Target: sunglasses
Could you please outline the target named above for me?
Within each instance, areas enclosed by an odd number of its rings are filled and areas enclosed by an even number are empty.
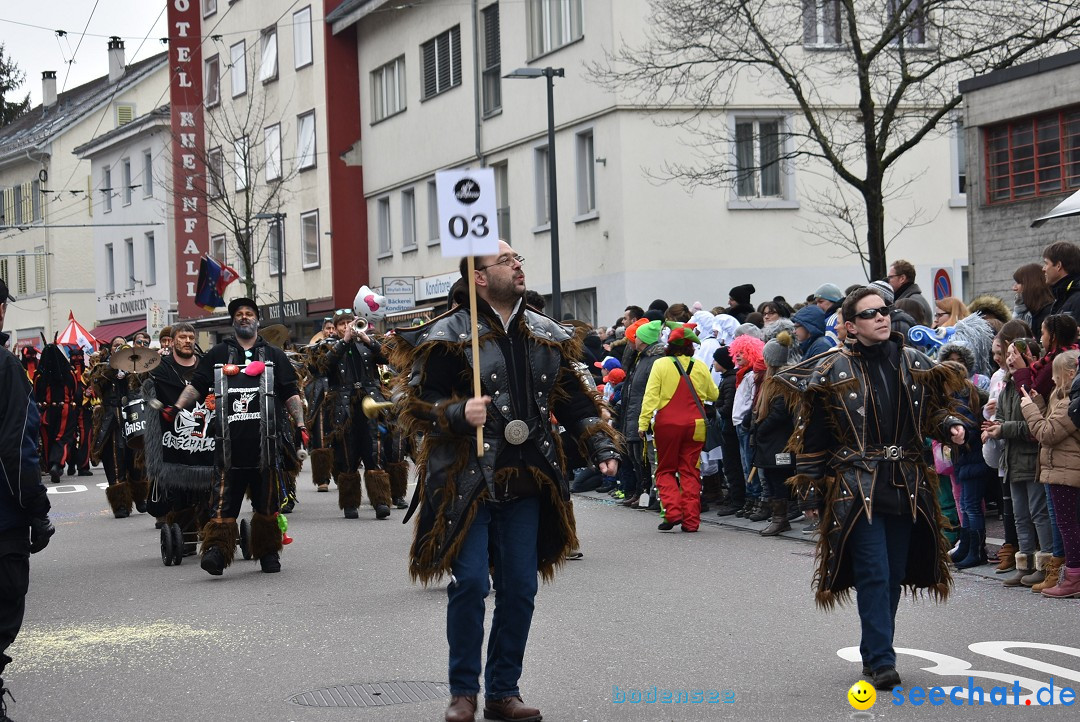
[[[514,255],[498,260],[491,264],[484,266],[478,267],[474,270],[480,271],[498,265],[505,265],[512,268],[513,263],[516,262],[520,265],[523,265],[525,261],[525,257],[520,255]]]
[[[878,308],[868,308],[853,315],[858,319],[868,320],[874,319],[878,315],[885,317],[890,316],[894,307],[886,305]]]
[[[339,317],[346,314],[353,315],[352,309],[339,309],[334,312],[335,313],[335,317]]]

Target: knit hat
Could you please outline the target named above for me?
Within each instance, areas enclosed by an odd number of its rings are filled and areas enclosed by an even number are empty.
[[[795,325],[804,327],[813,336],[823,336],[825,332],[826,314],[820,307],[811,304],[799,309],[791,319]]]
[[[766,342],[773,340],[782,332],[786,331],[790,334],[794,334],[794,329],[795,325],[791,319],[785,318],[781,318],[766,325],[763,330],[764,338]]]
[[[723,369],[731,370],[735,368],[735,364],[730,353],[730,349],[726,346],[721,346],[713,353],[713,360]]]
[[[591,333],[586,335],[583,342],[585,347],[597,358],[602,358],[604,354],[603,346],[601,340],[596,334]]]
[[[751,295],[757,291],[752,284],[744,284],[732,288],[729,293],[729,297],[741,305],[749,304]]]
[[[609,372],[613,369],[622,368],[619,360],[611,356],[607,356],[601,361],[594,362],[594,366],[601,368],[606,372]]]
[[[636,340],[636,332],[649,321],[644,318],[637,320],[628,327],[625,332],[625,336],[628,341],[633,342]]]
[[[831,283],[827,283],[820,286],[814,293],[814,299],[823,299],[835,304],[841,302],[844,298],[843,293],[839,287]]]
[[[886,281],[878,280],[870,283],[868,287],[877,292],[884,300],[888,304],[894,303],[895,297],[894,291]]]
[[[647,345],[651,345],[657,342],[660,336],[662,327],[662,321],[657,320],[646,323],[638,328],[636,335],[637,340]]]
[[[751,323],[745,323],[735,328],[734,338],[736,339],[744,335],[749,335],[763,342],[764,342],[764,333],[762,329]]]
[[[762,356],[767,366],[774,367],[782,367],[790,365],[798,359],[795,353],[797,349],[793,334],[782,330],[779,335],[766,343],[762,351]]]
[[[688,325],[677,325],[671,330],[667,341],[668,345],[678,347],[684,347],[688,344],[700,344],[700,340],[693,328]]]

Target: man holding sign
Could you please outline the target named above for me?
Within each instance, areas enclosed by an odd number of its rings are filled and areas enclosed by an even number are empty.
[[[497,595],[484,672],[485,718],[496,720],[541,720],[540,710],[523,705],[518,686],[539,578],[550,579],[567,552],[578,545],[560,438],[553,430],[552,415],[577,439],[583,455],[608,475],[616,474],[619,456],[612,428],[601,420],[600,398],[585,386],[572,365],[582,354],[582,337],[524,304],[525,282],[523,259],[506,243],[498,240],[494,251],[463,258],[452,310],[424,326],[397,330],[391,342],[391,365],[409,372],[399,415],[404,435],[424,434],[417,458],[420,483],[408,518],[419,509],[409,567],[412,577],[426,584],[449,574],[447,625],[451,702],[444,718],[451,722],[474,719],[477,705],[490,566]],[[479,236],[492,228],[470,218],[470,228]],[[483,431],[479,451],[476,441],[477,428]]]

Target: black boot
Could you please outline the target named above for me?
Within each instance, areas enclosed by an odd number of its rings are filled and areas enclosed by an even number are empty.
[[[761,536],[776,536],[783,532],[792,529],[787,516],[788,499],[771,500],[772,517],[769,526],[760,532]]]
[[[203,553],[200,566],[205,571],[214,576],[221,576],[225,567],[225,561],[223,552],[218,547],[211,547]]]
[[[959,537],[959,546],[949,554],[950,558],[954,564],[966,558],[969,552],[971,543],[970,537],[966,528],[961,527],[958,531]]]
[[[771,514],[771,510],[768,501],[761,501],[759,500],[754,509],[746,518],[750,521],[755,522],[763,521],[770,518]]]
[[[756,500],[750,497],[746,497],[741,509],[734,514],[738,518],[744,518],[749,516],[755,508]]]
[[[267,573],[277,573],[281,571],[281,567],[279,554],[276,552],[272,552],[261,557],[260,558],[260,564],[262,572]]]
[[[62,476],[62,470],[59,464],[52,464],[49,469],[49,473],[52,483],[57,483],[61,480]]]

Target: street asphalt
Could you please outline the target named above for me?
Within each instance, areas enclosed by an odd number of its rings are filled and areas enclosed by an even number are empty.
[[[567,562],[554,582],[540,588],[521,686],[525,701],[541,708],[545,720],[781,720],[1078,718],[1075,709],[1061,705],[1024,710],[989,705],[992,687],[1020,682],[1018,701],[1045,685],[1080,687],[1080,600],[1051,600],[1024,589],[1006,589],[988,569],[958,574],[948,603],[901,601],[896,642],[904,689],[980,685],[988,696],[984,706],[898,704],[886,693],[866,712],[857,712],[847,701],[848,688],[860,678],[858,617],[852,605],[827,613],[815,607],[810,586],[814,549],[805,534],[763,539],[754,532],[764,524],[723,524],[710,512],[698,534],[658,532],[656,514],[617,507],[606,496],[574,495],[584,559]],[[305,471],[280,575],[262,574],[257,562],[238,559],[220,578],[209,577],[190,556],[179,566],[164,567],[152,518],[139,514],[123,520],[111,518],[98,469],[92,478],[67,478],[50,489],[57,532],[49,548],[32,557],[26,619],[5,678],[16,699],[8,711],[15,720],[441,720],[446,699],[335,709],[311,706],[311,701],[366,699],[319,690],[393,682],[446,683],[445,584],[426,588],[411,583],[406,570],[411,527],[402,525],[402,510],[382,522],[366,507],[357,521],[342,518],[336,492],[317,494]],[[645,701],[667,690],[731,701],[665,703]]]

